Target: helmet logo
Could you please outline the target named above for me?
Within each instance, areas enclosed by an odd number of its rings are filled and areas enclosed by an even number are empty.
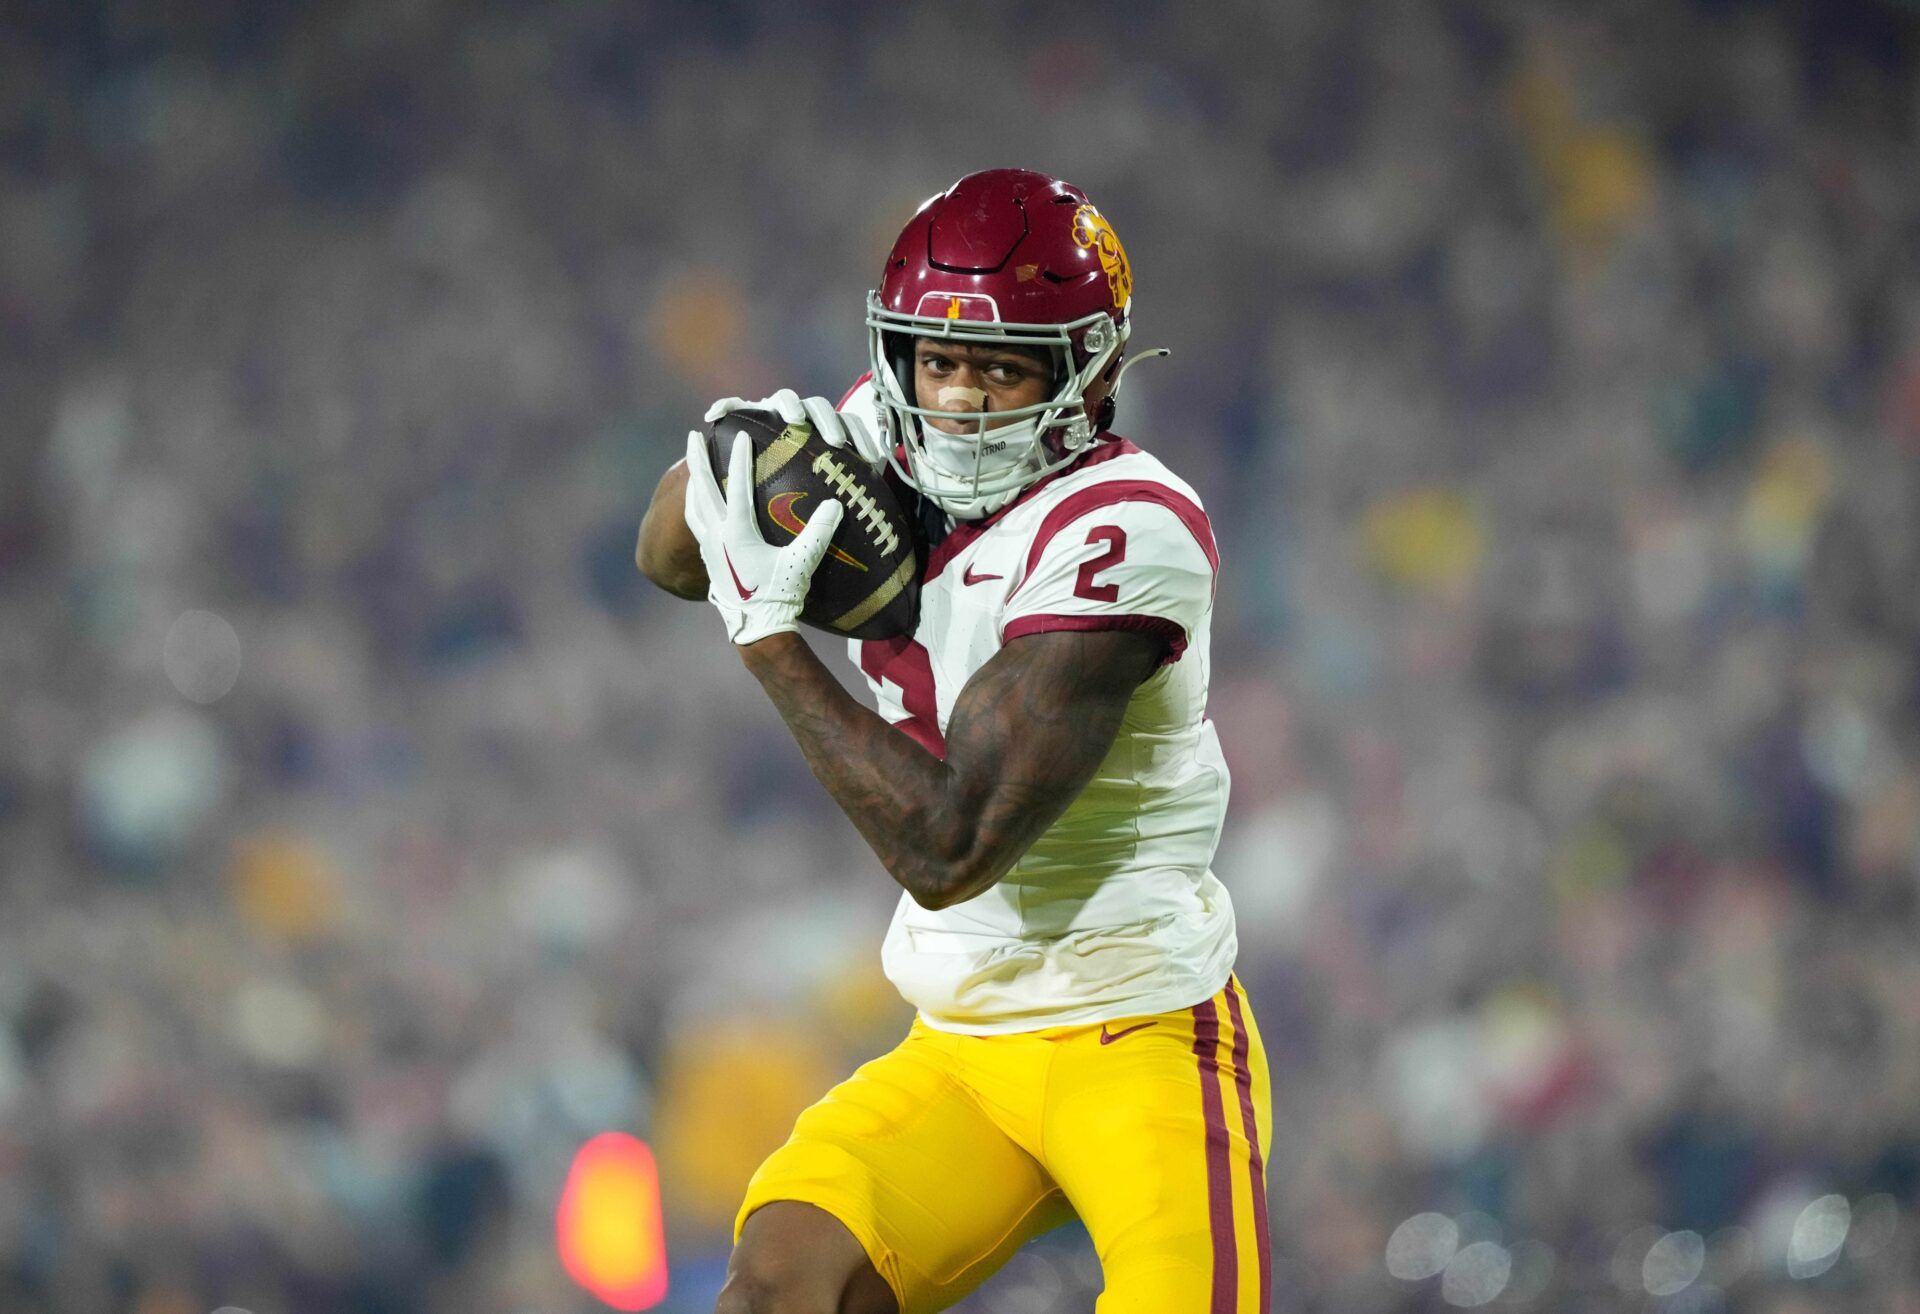
[[[921,317],[998,323],[1001,319],[996,300],[988,294],[968,291],[958,292],[930,290],[922,294],[915,312]]]
[[[1129,261],[1113,227],[1091,203],[1078,207],[1075,216],[1074,240],[1079,247],[1093,250],[1107,276],[1115,310],[1125,310],[1131,297],[1132,281]]]

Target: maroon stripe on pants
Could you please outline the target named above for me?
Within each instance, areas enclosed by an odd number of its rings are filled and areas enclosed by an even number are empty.
[[[1234,1077],[1239,1097],[1243,1129],[1250,1146],[1250,1179],[1259,1269],[1260,1301],[1257,1308],[1263,1311],[1270,1310],[1271,1263],[1268,1206],[1260,1142],[1251,1091],[1251,1074],[1249,1065],[1250,1037],[1243,1018],[1242,1006],[1235,982],[1230,978],[1225,988],[1230,1015],[1236,1033],[1233,1054]]]
[[[1218,1079],[1219,1016],[1211,998],[1193,1007],[1195,1030],[1194,1050],[1200,1073],[1205,1129],[1210,1231],[1214,1255],[1210,1314],[1236,1314],[1238,1285],[1237,1250],[1233,1217],[1229,1137]]]

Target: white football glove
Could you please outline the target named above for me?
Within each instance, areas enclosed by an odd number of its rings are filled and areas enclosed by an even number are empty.
[[[704,434],[690,432],[686,459],[689,475],[685,493],[685,520],[698,542],[709,579],[709,599],[723,615],[731,642],[744,646],[774,634],[796,631],[811,578],[824,556],[845,510],[837,499],[819,506],[794,540],[777,548],[763,540],[755,520],[752,442],[743,434],[736,439],[731,455],[727,490],[724,497],[709,463]]]
[[[775,411],[789,424],[807,423],[832,447],[852,450],[870,465],[879,466],[886,462],[887,455],[872,423],[856,414],[840,412],[824,397],[801,398],[792,389],[780,389],[767,398],[755,401],[739,398],[720,399],[711,405],[703,418],[709,424],[734,411],[745,409],[769,409]]]

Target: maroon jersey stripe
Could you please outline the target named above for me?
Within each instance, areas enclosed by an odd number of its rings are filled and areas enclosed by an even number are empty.
[[[1210,1230],[1213,1252],[1213,1266],[1210,1314],[1236,1314],[1238,1284],[1238,1260],[1233,1211],[1229,1139],[1219,1082],[1219,1019],[1216,1005],[1210,998],[1194,1007],[1195,1033],[1194,1048],[1200,1076],[1204,1117]]]
[[[1029,634],[1058,631],[1132,630],[1152,634],[1166,642],[1167,650],[1160,663],[1166,665],[1178,660],[1187,646],[1186,633],[1179,624],[1166,618],[1142,614],[1095,614],[1091,615],[1035,615],[1016,618],[1005,626],[1000,636],[1002,643]]]
[[[1257,1309],[1270,1309],[1271,1264],[1267,1193],[1264,1178],[1264,1167],[1251,1089],[1251,1073],[1249,1065],[1250,1037],[1244,1021],[1241,1001],[1234,981],[1230,977],[1225,987],[1230,1016],[1235,1030],[1233,1053],[1234,1076],[1238,1093],[1243,1129],[1250,1147],[1250,1180],[1259,1270],[1260,1298]]]

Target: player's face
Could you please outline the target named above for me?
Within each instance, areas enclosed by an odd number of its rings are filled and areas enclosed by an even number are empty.
[[[992,415],[1044,402],[1051,394],[1052,368],[1044,352],[1019,347],[985,345],[935,339],[920,339],[915,342],[914,358],[917,405],[965,416]],[[978,418],[967,420],[933,420],[928,422],[950,434],[978,432]],[[1005,422],[988,419],[988,429]]]

